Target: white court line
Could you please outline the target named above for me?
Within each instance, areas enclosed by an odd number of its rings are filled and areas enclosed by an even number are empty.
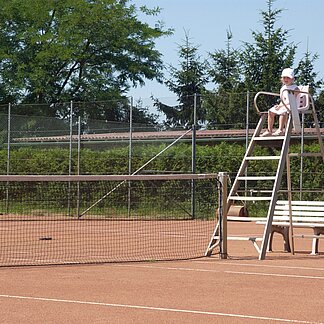
[[[158,311],[180,313],[197,314],[204,315],[219,316],[237,318],[255,319],[267,321],[278,321],[282,322],[314,324],[319,324],[319,322],[315,322],[300,320],[288,319],[268,317],[248,315],[216,312],[206,311],[193,310],[181,309],[169,308],[146,306],[134,305],[120,304],[108,303],[87,301],[71,300],[50,298],[38,297],[25,296],[5,295],[0,295],[0,298],[23,299],[27,300],[44,301],[62,303],[66,303],[88,305],[94,305],[99,306],[114,307],[136,309],[149,310]]]
[[[151,266],[146,265],[116,265],[114,266],[121,267],[129,267],[148,268],[166,270],[190,271],[197,272],[206,272],[219,273],[238,274],[249,275],[272,276],[277,277],[296,278],[313,279],[317,279],[324,280],[324,276],[308,276],[284,274],[267,273],[247,272],[219,270],[203,269],[190,268],[176,267]]]
[[[195,262],[203,264],[210,264],[219,265],[217,264],[226,265],[244,266],[253,267],[272,268],[294,269],[299,270],[307,270],[324,271],[324,268],[305,267],[289,266],[271,265],[267,265],[262,263],[258,264],[238,263],[230,262],[219,262],[205,261],[207,262],[201,261],[195,261]]]
[[[248,272],[230,271],[223,271],[226,273],[235,274],[252,275],[267,276],[282,277],[297,278],[314,279],[320,279],[324,280],[324,277],[311,276],[295,275],[278,274],[268,273],[260,273]]]

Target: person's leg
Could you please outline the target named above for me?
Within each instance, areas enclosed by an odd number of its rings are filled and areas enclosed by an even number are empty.
[[[285,128],[287,123],[287,119],[288,115],[286,114],[282,114],[284,115],[280,115],[279,118],[279,128],[280,132],[283,132]]]
[[[273,127],[275,118],[275,114],[273,112],[269,111],[268,114],[268,130],[271,134],[273,131]]]
[[[275,113],[274,113],[270,111],[268,111],[268,126],[267,130],[260,136],[270,136],[272,135],[274,122],[275,117]]]
[[[278,135],[280,136],[284,134],[284,130],[286,126],[287,122],[287,114],[281,114],[283,115],[279,115],[279,126],[278,130],[274,133],[273,134],[273,135],[278,136]]]

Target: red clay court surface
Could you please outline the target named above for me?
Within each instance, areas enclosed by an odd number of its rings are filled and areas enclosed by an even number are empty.
[[[229,241],[229,260],[220,260],[217,256],[187,261],[116,263],[97,265],[84,265],[0,268],[0,323],[147,323],[196,323],[266,323],[270,322],[285,323],[324,323],[324,252],[316,256],[309,255],[312,242],[308,239],[296,239],[296,254],[282,253],[282,239],[276,235],[274,245],[276,252],[268,253],[265,261],[257,261],[257,253],[250,242],[237,242]],[[250,224],[229,224],[229,231],[234,234],[259,233],[261,228]],[[323,251],[323,245],[320,241],[320,251]]]

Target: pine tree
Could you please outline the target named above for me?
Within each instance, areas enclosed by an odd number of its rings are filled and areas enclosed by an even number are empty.
[[[207,127],[211,129],[219,128],[219,124],[222,124],[221,128],[242,128],[242,121],[244,124],[246,115],[245,102],[245,93],[241,93],[244,89],[244,85],[241,80],[240,69],[241,69],[240,56],[239,50],[232,48],[232,40],[233,36],[230,29],[227,31],[226,50],[218,50],[212,53],[209,53],[210,58],[209,69],[208,71],[211,78],[211,81],[215,83],[216,87],[213,91],[208,91],[204,97],[204,106],[206,110],[206,118],[208,122]]]
[[[310,86],[310,90],[313,95],[316,95],[317,90],[323,85],[323,79],[317,80],[318,73],[314,71],[314,62],[318,59],[318,55],[316,54],[312,55],[309,51],[307,46],[307,50],[303,57],[300,61],[297,68],[296,69],[296,83],[299,84],[308,85]]]
[[[261,11],[263,28],[264,28],[263,32],[252,31],[252,35],[254,39],[255,43],[244,43],[244,49],[242,53],[243,69],[244,79],[248,90],[257,92],[258,91],[266,91],[277,92],[281,85],[280,82],[280,74],[283,68],[292,67],[297,46],[291,43],[287,45],[287,40],[289,32],[280,27],[276,29],[275,25],[278,20],[279,15],[282,11],[282,9],[273,9],[274,0],[267,0],[267,11]]]
[[[155,104],[158,110],[164,113],[166,117],[165,126],[170,127],[179,127],[190,128],[193,123],[194,96],[196,95],[197,113],[197,123],[203,123],[206,115],[202,109],[200,96],[205,90],[205,86],[208,81],[206,74],[206,63],[202,60],[198,54],[198,46],[193,45],[190,41],[188,33],[186,31],[185,36],[184,44],[179,46],[180,67],[178,69],[170,64],[170,79],[165,82],[170,91],[176,94],[178,99],[178,106],[169,106],[156,99]]]

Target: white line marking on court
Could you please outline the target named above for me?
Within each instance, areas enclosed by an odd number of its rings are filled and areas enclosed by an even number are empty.
[[[284,274],[267,273],[247,272],[241,271],[243,272],[237,271],[221,270],[201,269],[191,268],[175,267],[171,267],[140,265],[115,265],[118,267],[128,267],[149,268],[155,269],[170,270],[187,271],[200,272],[225,273],[232,274],[239,274],[248,275],[246,274],[254,275],[267,276],[282,277],[295,278],[316,279],[324,280],[324,277],[312,276],[308,276]]]
[[[324,277],[311,276],[295,275],[283,274],[265,273],[244,272],[237,271],[223,271],[226,273],[234,274],[253,275],[266,276],[283,277],[296,278],[315,279],[320,279],[324,280]]]
[[[324,271],[324,268],[305,267],[289,266],[274,265],[258,264],[237,263],[229,262],[219,262],[205,261],[207,262],[201,261],[194,261],[201,264],[207,263],[210,264],[219,265],[217,264],[226,265],[245,266],[255,267],[270,268],[277,268],[290,269],[307,270]]]
[[[206,311],[193,310],[181,309],[169,308],[146,306],[135,305],[119,304],[109,303],[86,301],[71,300],[50,298],[38,297],[24,296],[6,295],[0,295],[0,298],[23,299],[30,300],[65,303],[91,305],[113,307],[126,308],[148,310],[168,312],[183,313],[194,314],[207,315],[229,317],[242,318],[263,320],[268,321],[276,321],[296,323],[319,324],[319,322],[315,322],[300,320],[288,319],[268,317],[248,315],[236,314],[216,312]]]

